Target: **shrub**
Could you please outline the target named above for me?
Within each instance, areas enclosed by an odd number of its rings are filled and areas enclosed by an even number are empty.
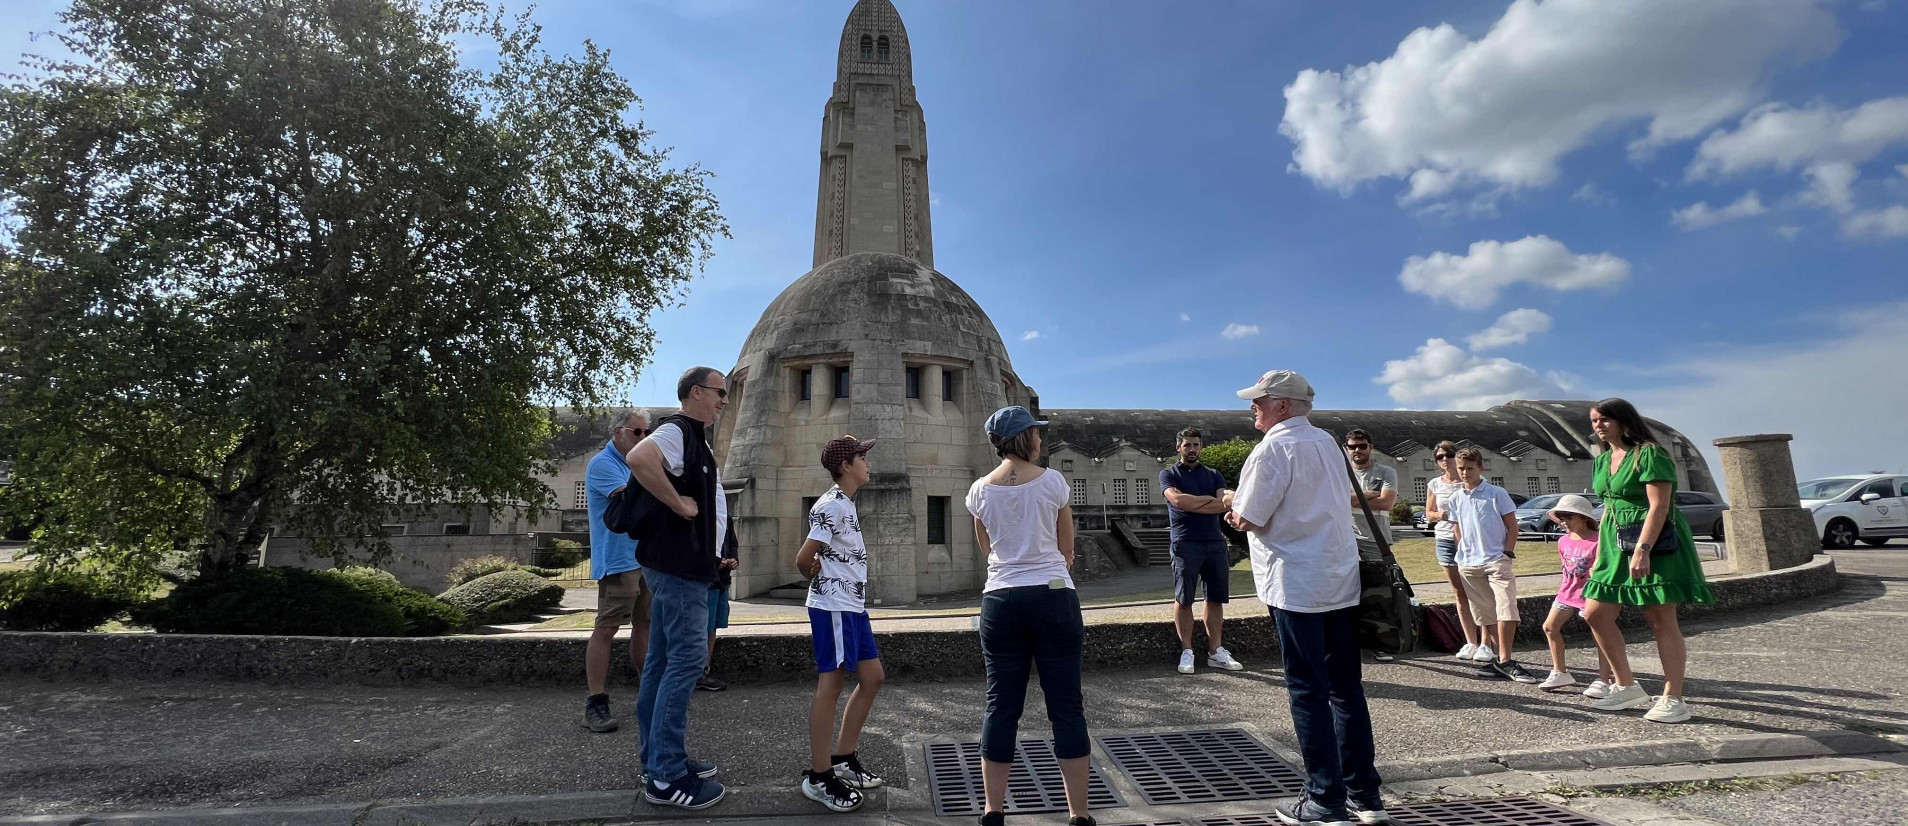
[[[517,561],[498,555],[488,555],[463,560],[453,566],[446,575],[447,588],[454,588],[484,576],[504,571],[520,569],[521,565]]]
[[[543,567],[531,565],[520,565],[519,570],[527,571],[541,577],[548,578],[553,578],[562,575],[565,569],[557,568]]]
[[[549,547],[541,549],[538,554],[538,562],[544,566],[562,569],[576,565],[590,558],[587,547],[581,543],[572,540],[554,539]]]
[[[486,575],[446,591],[440,599],[463,610],[471,623],[478,624],[521,622],[557,605],[563,597],[564,588],[527,571],[511,570]]]
[[[96,576],[68,569],[0,572],[0,628],[24,631],[87,631],[123,612],[134,602],[133,597],[124,590]]]
[[[1239,475],[1245,461],[1257,443],[1240,438],[1235,438],[1203,447],[1201,454],[1201,463],[1220,471],[1226,480],[1226,488],[1237,489],[1239,482]]]
[[[1410,503],[1400,499],[1389,512],[1392,525],[1411,525],[1414,517],[1415,511]]]
[[[403,587],[396,575],[384,570],[367,566],[350,566],[345,568],[332,570],[325,573],[357,583],[373,584],[374,583],[399,588]]]
[[[424,636],[462,627],[461,618],[452,606],[436,607],[425,592],[403,588],[376,572],[350,571],[308,571],[289,567],[238,568],[216,575],[201,576],[178,586],[165,598],[134,608],[134,620],[165,633],[271,634],[321,636]]]

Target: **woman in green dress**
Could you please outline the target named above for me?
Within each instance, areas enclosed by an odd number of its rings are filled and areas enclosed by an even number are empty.
[[[1615,685],[1593,707],[1611,712],[1651,705],[1644,718],[1655,722],[1672,723],[1687,720],[1691,716],[1683,698],[1687,651],[1677,618],[1678,604],[1713,602],[1688,524],[1674,505],[1675,466],[1667,450],[1658,441],[1632,404],[1614,397],[1594,404],[1590,423],[1605,448],[1596,460],[1592,487],[1604,502],[1597,559],[1584,589],[1586,608],[1583,615],[1592,630],[1597,646],[1615,673]],[[1631,669],[1618,618],[1624,605],[1641,607],[1656,641],[1665,679],[1663,695],[1655,699],[1639,685]]]

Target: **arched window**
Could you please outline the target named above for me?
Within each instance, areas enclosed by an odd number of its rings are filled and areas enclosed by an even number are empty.
[[[873,38],[869,35],[864,34],[860,41],[860,52],[862,60],[872,60],[874,57],[874,43]]]
[[[888,62],[890,59],[890,48],[888,38],[884,35],[877,40],[877,59],[882,62]]]

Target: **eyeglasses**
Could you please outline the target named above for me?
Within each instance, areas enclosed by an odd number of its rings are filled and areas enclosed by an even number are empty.
[[[1453,454],[1445,453],[1439,453],[1434,455],[1435,459],[1440,461],[1445,460],[1452,458]]]
[[[1347,444],[1346,447],[1349,450],[1367,450],[1371,448],[1370,443],[1361,443],[1359,444]]]
[[[722,399],[726,399],[728,395],[727,389],[697,384],[695,387],[712,390]]]

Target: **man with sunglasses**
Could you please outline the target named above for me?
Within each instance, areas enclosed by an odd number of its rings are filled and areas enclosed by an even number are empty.
[[[624,457],[648,432],[648,418],[641,412],[632,410],[616,415],[608,443],[587,465],[585,483],[590,532],[591,577],[598,583],[597,618],[586,649],[586,678],[588,690],[582,725],[595,733],[615,732],[620,726],[612,714],[606,686],[614,638],[624,622],[631,626],[630,653],[632,666],[640,673],[645,655],[649,630],[649,594],[636,559],[636,540],[608,529],[603,521],[610,494],[628,484],[629,470]]]
[[[1370,529],[1364,515],[1363,506],[1369,506],[1377,524],[1377,529],[1386,545],[1391,544],[1390,511],[1397,501],[1397,475],[1395,469],[1374,461],[1374,449],[1368,433],[1362,429],[1353,429],[1346,435],[1344,445],[1349,455],[1358,484],[1351,494],[1352,517],[1355,534],[1361,538],[1361,552],[1371,553],[1376,560],[1376,538],[1369,537]],[[1392,662],[1396,658],[1387,652],[1372,650],[1373,658],[1379,662]]]

